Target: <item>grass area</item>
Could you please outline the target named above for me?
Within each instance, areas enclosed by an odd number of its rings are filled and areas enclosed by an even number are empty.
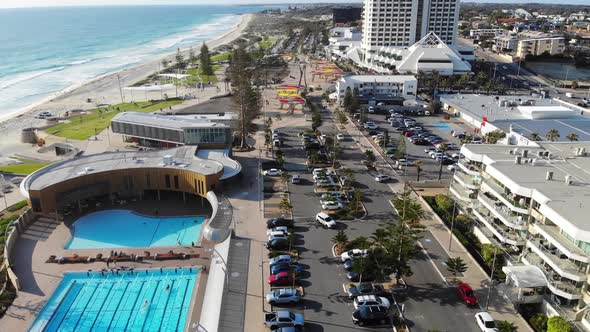
[[[0,172],[19,174],[27,175],[32,173],[37,170],[46,166],[50,164],[48,163],[40,163],[34,162],[36,163],[27,163],[12,165],[4,166],[0,166]]]
[[[106,108],[101,108],[89,111],[88,114],[72,119],[70,122],[64,123],[51,127],[46,130],[47,133],[61,137],[78,140],[85,140],[100,132],[109,126],[113,117],[118,113],[126,111],[142,112],[147,113],[163,109],[182,103],[182,100],[173,100],[149,102],[123,103],[110,106]]]
[[[266,39],[260,42],[259,41],[259,45],[262,49],[266,49],[273,45],[276,41],[276,38],[270,37]]]
[[[212,62],[222,61],[226,61],[232,58],[232,54],[231,52],[227,52],[221,54],[215,55],[210,58]]]
[[[211,75],[204,75],[203,76],[202,71],[200,67],[198,69],[194,70],[189,70],[188,69],[187,74],[192,76],[188,78],[187,79],[187,84],[191,85],[199,83],[198,75],[199,76],[200,76],[205,84],[209,83],[209,82],[213,83],[217,83],[219,81],[218,80],[215,74]],[[215,72],[221,68],[221,65],[214,65],[212,66],[213,72]]]

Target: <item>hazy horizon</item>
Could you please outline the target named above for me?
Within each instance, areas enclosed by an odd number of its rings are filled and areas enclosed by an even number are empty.
[[[363,0],[334,0],[330,1],[322,0],[303,0],[286,2],[278,0],[219,0],[214,3],[210,0],[173,0],[169,1],[161,0],[4,0],[0,2],[0,9],[13,8],[27,8],[50,7],[89,6],[108,6],[143,5],[234,5],[281,4],[283,5],[305,3],[361,3]],[[468,0],[463,2],[519,4],[517,3],[528,4],[534,3],[545,4],[554,4],[554,0],[518,1],[505,0],[487,1]],[[585,5],[588,0],[568,0],[563,4],[576,5]]]

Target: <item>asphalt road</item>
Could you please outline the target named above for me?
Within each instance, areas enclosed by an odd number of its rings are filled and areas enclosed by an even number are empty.
[[[357,138],[347,135],[347,140],[341,143],[342,152],[341,161],[346,168],[351,168],[355,173],[355,179],[366,198],[365,205],[370,215],[360,221],[339,222],[337,229],[330,230],[322,228],[314,220],[315,213],[320,212],[319,195],[314,193],[310,174],[306,172],[304,151],[296,134],[310,127],[293,128],[278,128],[286,137],[284,150],[286,157],[286,169],[292,174],[301,174],[305,181],[298,185],[290,184],[289,188],[291,201],[294,206],[294,215],[296,223],[296,245],[301,253],[300,262],[307,269],[299,283],[305,288],[305,300],[298,309],[304,312],[308,331],[392,331],[390,326],[360,328],[352,324],[351,315],[354,310],[352,304],[345,296],[342,285],[347,282],[344,270],[338,257],[333,257],[331,250],[332,244],[331,239],[339,229],[344,229],[349,237],[368,236],[383,224],[396,221],[396,217],[388,201],[393,195],[388,184],[378,183],[361,163],[363,155],[358,148]],[[446,257],[441,247],[433,244],[429,255],[423,254],[411,263],[415,275],[407,279],[410,286],[409,296],[403,302],[406,316],[413,331],[427,331],[435,329],[443,331],[475,331],[477,327],[474,320],[475,309],[466,308],[460,301],[455,288],[447,287],[435,265],[441,266]],[[423,158],[429,162],[423,175],[429,178],[436,178],[439,168],[432,159],[427,160],[423,151],[424,147],[414,145],[408,142],[408,153]],[[334,133],[336,129],[333,124],[329,113],[324,113],[324,125],[319,129],[324,133]],[[433,127],[433,131],[445,138],[450,130]],[[382,115],[371,115],[372,120],[385,123]],[[437,118],[424,118],[423,122],[432,121],[433,126],[438,122]],[[445,166],[445,176],[450,176]],[[429,256],[434,256],[435,262],[431,261]],[[394,132],[389,136],[398,138]]]

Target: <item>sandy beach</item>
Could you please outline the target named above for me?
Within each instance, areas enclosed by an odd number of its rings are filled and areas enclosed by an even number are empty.
[[[20,133],[23,128],[45,125],[46,120],[35,119],[34,115],[41,111],[48,111],[54,114],[59,115],[67,111],[77,109],[89,109],[96,108],[96,104],[114,104],[122,102],[119,87],[119,78],[122,87],[131,85],[157,72],[159,65],[164,59],[171,60],[175,58],[175,53],[150,62],[99,77],[65,91],[25,110],[17,114],[12,114],[7,118],[0,117],[0,132],[2,136],[0,143],[0,165],[7,157],[30,145],[20,143]],[[214,49],[220,46],[228,44],[241,36],[255,14],[243,14],[234,28],[223,35],[206,42],[210,49]],[[87,98],[92,98],[96,103],[87,103]],[[184,52],[188,54],[188,49]]]

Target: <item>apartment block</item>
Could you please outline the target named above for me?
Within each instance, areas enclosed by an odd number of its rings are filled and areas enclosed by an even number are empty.
[[[538,56],[547,53],[551,55],[555,55],[564,53],[565,47],[565,37],[548,37],[546,38],[524,39],[518,41],[516,55],[517,57],[522,58],[526,57],[528,55]]]
[[[337,98],[338,103],[341,103],[348,88],[352,91],[357,88],[360,96],[368,101],[373,99],[386,102],[398,102],[402,105],[404,100],[415,100],[417,91],[417,81],[415,77],[411,75],[354,75],[342,77],[336,84],[336,89],[338,93]]]
[[[475,221],[474,231],[482,243],[490,243],[496,246],[507,259],[507,265],[502,269],[506,276],[505,282],[499,285],[515,304],[539,303],[548,315],[564,315],[580,327],[590,331],[590,293],[587,288],[590,278],[590,225],[588,218],[590,201],[590,142],[553,142],[524,147],[505,145],[486,145],[466,144],[461,149],[462,158],[454,175],[450,191],[464,212],[474,217]]]

